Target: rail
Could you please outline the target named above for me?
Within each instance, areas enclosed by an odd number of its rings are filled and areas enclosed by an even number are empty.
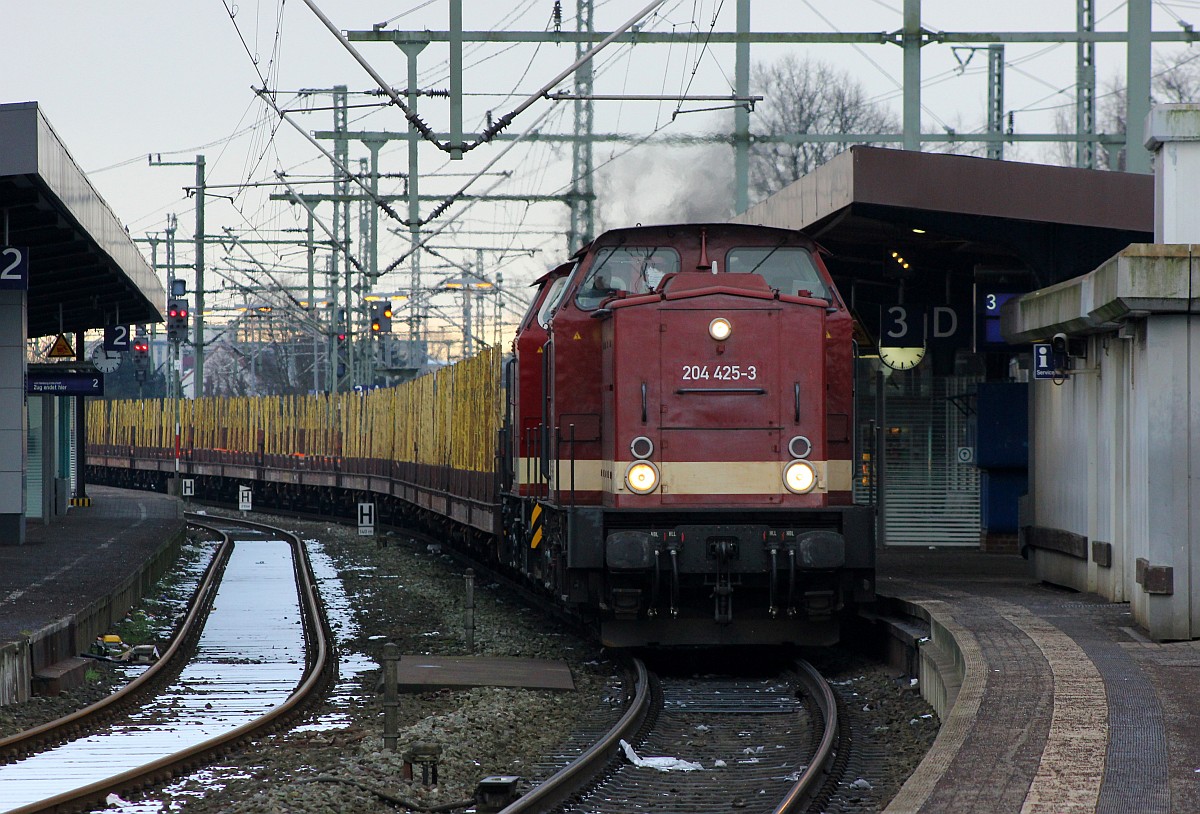
[[[163,652],[158,660],[128,684],[102,699],[76,712],[0,740],[0,762],[6,763],[69,739],[124,711],[150,692],[154,691],[180,671],[202,629],[202,621],[213,600],[219,580],[232,548],[227,537],[215,554],[193,596],[190,608],[171,643]]]
[[[306,549],[299,537],[276,528],[239,519],[190,514],[186,514],[189,524],[212,531],[223,538],[221,549],[226,559],[232,546],[230,534],[212,522],[265,532],[287,541],[292,549],[306,643],[306,668],[299,687],[285,701],[259,718],[186,749],[100,781],[13,810],[12,814],[76,811],[103,806],[107,795],[163,783],[205,764],[215,757],[246,741],[279,729],[303,711],[308,703],[318,698],[333,676],[338,664],[332,646],[333,639]],[[119,693],[74,714],[0,743],[0,747],[16,748],[15,741],[26,740],[28,746],[38,746],[54,733],[60,740],[93,727],[100,719],[96,714],[117,705],[122,709],[154,687],[149,671]],[[204,602],[211,603],[219,575],[216,556],[196,594]],[[197,635],[201,625],[196,624],[207,607],[196,602],[184,623],[189,631],[188,637]],[[185,635],[179,635],[159,663],[177,663]],[[124,700],[114,700],[114,696],[123,694]]]
[[[639,660],[634,660],[632,668],[635,675],[634,690],[629,707],[621,718],[608,733],[568,765],[502,810],[499,814],[528,814],[553,810],[587,785],[617,754],[622,739],[630,741],[642,725],[649,711],[651,700],[649,675],[644,664]]]
[[[798,665],[800,671],[799,676],[802,688],[815,703],[822,717],[824,724],[822,739],[808,766],[788,793],[775,809],[773,814],[797,814],[806,810],[811,801],[825,783],[831,771],[836,752],[835,748],[838,736],[838,720],[836,699],[830,686],[813,666],[802,660]]]

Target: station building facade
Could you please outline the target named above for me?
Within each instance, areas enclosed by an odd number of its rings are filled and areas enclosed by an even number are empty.
[[[1153,179],[1149,176],[856,146],[748,210],[734,221],[804,230],[828,251],[824,260],[861,326],[857,421],[859,458],[856,485],[861,497],[878,502],[878,539],[888,546],[964,546],[1016,552],[1020,530],[1019,504],[1027,489],[1028,440],[1027,415],[1030,347],[1026,339],[1007,339],[1001,332],[1001,310],[1009,299],[1088,272],[1131,243],[1150,241],[1154,229]]]
[[[46,522],[66,511],[71,500],[83,502],[87,496],[79,465],[85,398],[103,393],[103,375],[88,357],[82,339],[85,330],[161,321],[165,291],[121,224],[70,155],[37,102],[0,104],[0,240],[0,545],[23,545],[27,520]],[[43,346],[66,351],[47,361],[41,360]],[[31,354],[31,339],[40,352]]]
[[[1085,274],[1036,290],[1004,306],[1002,330],[1014,342],[1038,342],[1033,364],[1039,378],[1030,389],[1030,488],[1021,508],[1022,543],[1039,579],[1129,603],[1136,622],[1155,640],[1200,639],[1200,455],[1200,353],[1200,323],[1196,318],[1200,288],[1200,212],[1193,193],[1200,178],[1200,104],[1155,107],[1146,122],[1147,146],[1155,151],[1155,227],[1153,240],[1130,245]]]

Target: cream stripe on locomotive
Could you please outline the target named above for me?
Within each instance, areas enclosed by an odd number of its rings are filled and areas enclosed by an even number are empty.
[[[786,492],[782,477],[783,467],[788,462],[782,460],[750,462],[654,462],[661,472],[661,492],[671,494],[777,494]],[[574,464],[574,488],[579,491],[604,491],[631,494],[624,482],[624,472],[633,461],[576,460]],[[817,471],[818,482],[814,492],[849,491],[852,487],[852,462],[848,460],[814,461],[810,461]],[[571,461],[559,461],[558,473],[562,490],[571,488]],[[537,459],[524,459],[517,480],[522,484],[530,483],[526,476],[526,472],[537,473]],[[551,484],[553,489],[555,479],[552,471]]]
[[[574,464],[574,488],[579,491],[598,491],[602,490],[601,473],[601,462],[594,460],[576,460]],[[540,477],[540,458],[520,458],[515,480],[517,485],[522,486],[545,484],[547,479]],[[569,489],[572,485],[572,464],[569,459],[556,462],[559,469],[558,476],[561,480],[561,489]],[[550,483],[555,484],[555,462],[552,461]]]

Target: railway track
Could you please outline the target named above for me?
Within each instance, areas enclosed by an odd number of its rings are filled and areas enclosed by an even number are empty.
[[[304,545],[296,536],[276,528],[240,520],[188,515],[189,524],[209,530],[224,538],[176,638],[157,663],[117,693],[74,714],[0,742],[0,757],[11,762],[0,767],[0,811],[25,813],[77,811],[104,805],[107,796],[157,784],[191,771],[241,743],[284,727],[319,696],[337,668],[332,638]]]
[[[613,726],[587,742],[587,734],[545,763],[558,765],[543,772],[545,778],[501,810],[506,814],[527,814],[531,812],[626,812],[649,809],[667,814],[674,810],[696,814],[734,808],[791,814],[804,811],[828,780],[838,739],[837,704],[832,689],[813,666],[800,661],[793,674],[773,680],[659,680],[639,661],[630,659],[626,671],[624,712]],[[667,754],[682,737],[695,736],[697,726],[707,735],[708,746],[689,750],[690,759],[703,758],[705,772],[687,777],[687,787],[694,792],[685,798],[670,790],[679,786],[678,773],[661,773],[631,764],[622,742],[644,754]],[[541,606],[538,594],[454,550],[446,549],[457,561],[521,594],[526,602]],[[402,532],[427,544],[438,542],[434,537],[406,528]],[[663,795],[678,801],[678,808],[664,807]],[[770,741],[770,755],[756,749]]]
[[[838,728],[836,700],[829,686],[811,665],[800,661],[797,674],[785,680],[715,679],[659,679],[650,675],[640,661],[635,663],[636,679],[622,720],[567,766],[502,810],[502,814],[527,814],[531,812],[584,812],[591,814],[646,812],[699,814],[737,810],[791,814],[804,811],[828,779],[835,755]],[[680,772],[688,772],[687,781],[680,782]],[[662,758],[683,751],[686,756]]]
[[[642,666],[635,666],[622,692],[627,700],[619,723],[601,736],[580,735],[556,755],[550,755],[530,777],[548,778],[531,787],[523,780],[524,795],[503,809],[505,813],[522,812],[684,811],[694,813],[730,810],[793,812],[805,810],[818,787],[825,785],[834,742],[836,707],[829,686],[807,665],[795,675],[766,682],[745,680],[695,681],[653,679]],[[206,761],[203,755],[182,756],[176,767],[96,788],[89,802],[93,805],[113,790],[163,784],[169,776],[187,773]],[[639,758],[674,754],[705,767],[684,777],[677,773],[662,773],[631,763],[621,741],[631,744]],[[71,805],[51,801],[17,811],[71,810],[90,805],[82,799]],[[205,515],[205,520],[225,529],[243,522]],[[210,753],[230,750],[236,737],[211,746]],[[279,722],[240,736],[244,739],[280,726]],[[310,576],[308,593],[315,595]],[[4,780],[0,773],[0,801]]]

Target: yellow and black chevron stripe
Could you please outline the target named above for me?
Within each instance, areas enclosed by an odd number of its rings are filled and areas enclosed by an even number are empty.
[[[536,504],[532,512],[530,520],[530,528],[531,532],[530,541],[530,547],[535,550],[539,545],[543,536],[543,508],[541,504]]]
[[[69,505],[73,507],[91,507],[91,498],[87,497],[71,497],[69,500]]]

